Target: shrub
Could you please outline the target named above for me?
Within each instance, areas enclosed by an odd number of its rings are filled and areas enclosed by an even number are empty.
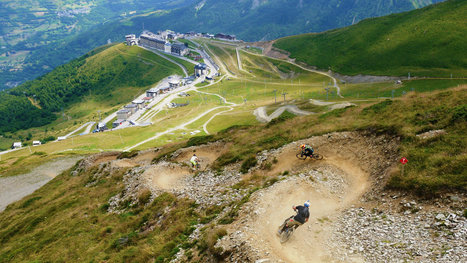
[[[212,135],[208,135],[204,136],[199,136],[191,137],[186,144],[186,147],[196,146],[200,145],[205,144],[212,141],[214,138],[214,136]]]
[[[248,158],[242,163],[240,171],[242,173],[247,173],[249,169],[253,167],[257,164],[257,160],[255,156],[251,156]]]
[[[289,119],[296,117],[296,115],[291,113],[287,111],[284,111],[280,116],[270,121],[266,126],[267,128],[279,123],[281,123]]]
[[[149,202],[150,199],[152,194],[150,190],[147,188],[143,188],[145,189],[140,190],[138,194],[138,201],[140,205],[144,205]]]
[[[222,167],[226,165],[234,163],[240,160],[241,159],[240,156],[234,154],[230,152],[228,152],[223,154],[217,158],[214,167]]]
[[[44,144],[50,141],[52,141],[56,140],[56,137],[52,136],[47,136],[49,137],[46,137],[40,140],[42,144]]]
[[[120,153],[117,157],[117,159],[127,159],[132,158],[138,155],[139,152],[135,150],[128,152],[124,152]]]
[[[21,208],[25,208],[29,206],[37,200],[41,199],[41,197],[39,196],[35,197],[33,197],[25,201],[20,207]]]
[[[467,104],[465,104],[457,106],[451,110],[453,114],[451,119],[451,123],[453,123],[459,121],[467,121]]]
[[[384,111],[387,107],[393,104],[393,101],[389,99],[388,99],[384,101],[370,106],[363,109],[362,112],[362,113],[367,114],[371,112],[372,113],[380,113]]]

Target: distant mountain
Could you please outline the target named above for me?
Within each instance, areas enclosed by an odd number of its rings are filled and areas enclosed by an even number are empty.
[[[450,0],[445,2],[404,13],[391,15],[384,17],[364,20],[355,25],[318,34],[306,34],[282,38],[276,41],[274,46],[290,52],[290,57],[325,70],[330,69],[337,72],[351,75],[360,74],[383,75],[406,75],[410,72],[414,76],[435,76],[448,77],[452,74],[456,77],[465,77],[467,72],[467,44],[466,40],[467,26],[465,19],[467,12],[467,0]]]
[[[166,29],[172,29],[177,31],[220,32],[235,34],[241,39],[248,41],[268,40],[291,35],[310,32],[319,32],[353,24],[365,18],[378,16],[405,11],[425,6],[442,0],[317,0],[310,1],[302,0],[193,0],[166,1],[159,0],[154,3],[166,3],[163,7],[169,8],[168,3],[182,5],[193,4],[169,11],[154,12],[119,21],[102,20],[97,12],[93,22],[101,23],[83,34],[61,42],[35,47],[31,54],[19,53],[20,57],[26,56],[21,68],[17,71],[8,71],[4,70],[0,76],[0,89],[7,83],[14,84],[40,75],[80,55],[84,54],[91,49],[107,43],[108,38],[112,41],[121,41],[124,34],[141,32],[143,28],[154,31]],[[110,10],[117,14],[130,12],[137,5],[148,8],[153,1],[148,0],[140,1],[121,0],[108,2],[106,12]],[[51,38],[54,34],[38,34],[38,36]],[[76,25],[70,22],[69,25],[70,30]],[[52,2],[43,0],[34,0],[38,2]],[[63,19],[72,21],[73,19],[64,17]],[[94,0],[98,4],[103,1]],[[153,9],[160,5],[153,5]],[[39,39],[39,43],[45,39]],[[36,16],[31,13],[30,17]],[[1,15],[7,17],[5,13]],[[39,23],[36,18],[35,23]]]
[[[44,73],[69,60],[85,53],[96,46],[90,47],[83,53],[72,52],[71,56],[58,60],[51,61],[43,56],[44,50],[54,50],[59,43],[88,29],[94,25],[159,10],[178,8],[194,2],[196,0],[119,0],[115,1],[101,0],[83,0],[79,1],[59,0],[30,0],[26,1],[2,0],[0,4],[0,86],[11,86]]]

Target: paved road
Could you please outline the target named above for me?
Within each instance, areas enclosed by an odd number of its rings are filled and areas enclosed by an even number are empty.
[[[91,125],[95,124],[95,122],[87,122],[71,132],[65,135],[64,137],[67,138],[74,134],[85,127],[89,125],[89,126],[93,126]]]

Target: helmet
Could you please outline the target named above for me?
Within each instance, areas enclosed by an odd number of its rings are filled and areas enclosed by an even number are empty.
[[[196,156],[196,154],[193,154],[193,156]]]
[[[300,147],[301,149],[302,147],[302,149],[306,147],[305,143],[304,145],[303,143]]]
[[[305,207],[309,207],[310,206],[310,202],[308,199],[304,204]]]

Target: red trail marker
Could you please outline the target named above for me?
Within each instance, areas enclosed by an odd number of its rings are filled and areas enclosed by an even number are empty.
[[[399,161],[404,165],[409,161],[404,157],[402,157]]]

